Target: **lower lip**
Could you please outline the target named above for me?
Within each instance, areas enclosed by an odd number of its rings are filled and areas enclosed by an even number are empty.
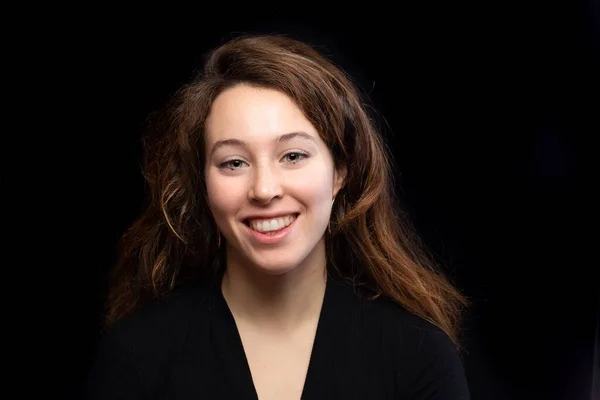
[[[299,215],[298,215],[291,224],[284,228],[278,231],[274,234],[270,234],[268,235],[254,230],[248,226],[244,223],[247,230],[256,241],[261,244],[275,244],[279,243],[285,239],[286,237],[290,235],[292,230],[295,225]]]

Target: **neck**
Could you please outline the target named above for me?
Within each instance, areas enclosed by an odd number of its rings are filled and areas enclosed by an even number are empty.
[[[324,297],[326,284],[326,263],[324,243],[322,241],[312,253],[299,265],[292,270],[278,275],[269,275],[256,268],[249,267],[228,254],[226,271],[223,276],[221,287],[225,299],[236,320],[265,329],[281,331],[292,330],[305,323],[318,319]]]

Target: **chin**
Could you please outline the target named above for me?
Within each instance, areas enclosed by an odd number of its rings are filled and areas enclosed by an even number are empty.
[[[298,267],[298,263],[288,262],[271,262],[267,263],[263,262],[259,262],[255,264],[258,271],[267,275],[277,276],[286,274],[294,270]]]

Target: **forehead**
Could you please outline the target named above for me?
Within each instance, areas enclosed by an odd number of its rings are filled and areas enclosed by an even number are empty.
[[[247,141],[256,140],[269,140],[281,134],[296,131],[303,131],[319,138],[316,130],[293,101],[283,93],[272,89],[259,88],[241,85],[223,91],[215,100],[206,123],[206,139],[208,143],[230,138],[239,138]]]

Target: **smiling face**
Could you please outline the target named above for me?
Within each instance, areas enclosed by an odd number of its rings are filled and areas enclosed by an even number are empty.
[[[290,98],[276,90],[238,85],[223,92],[215,99],[205,128],[206,154],[205,173],[208,203],[217,226],[226,240],[228,265],[232,263],[273,275],[285,273],[302,266],[325,265],[325,251],[324,234],[330,217],[333,199],[342,185],[346,170],[336,171],[331,154],[314,127]]]

